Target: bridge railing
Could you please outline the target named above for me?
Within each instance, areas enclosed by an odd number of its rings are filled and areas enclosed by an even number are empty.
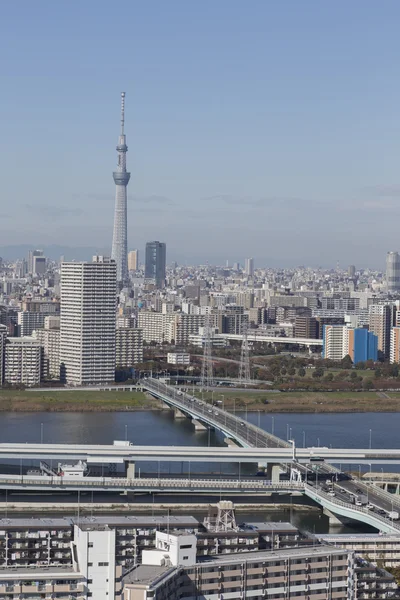
[[[318,490],[308,484],[304,484],[304,489],[313,495],[330,502],[334,505],[340,506],[347,509],[361,514],[368,515],[386,526],[390,525],[390,526],[399,531],[400,531],[400,524],[396,523],[391,519],[385,517],[372,512],[368,508],[357,506],[353,504],[340,500],[319,489]]]
[[[193,414],[197,415],[199,419],[205,419],[210,422],[219,425],[234,438],[238,440],[244,445],[263,447],[259,446],[258,442],[264,442],[266,447],[271,447],[272,444],[277,447],[290,447],[289,443],[270,433],[254,425],[219,407],[213,411],[211,417],[209,416],[210,404],[185,392],[180,391],[180,395],[173,387],[165,385],[157,380],[146,379],[144,385],[149,390],[159,394],[163,394],[173,402],[178,408],[187,409]],[[231,427],[232,422],[236,424],[236,428]],[[252,432],[253,436],[249,436],[247,432]]]
[[[153,487],[169,489],[173,488],[180,489],[190,489],[197,488],[201,490],[206,489],[241,489],[262,490],[266,491],[271,490],[283,490],[304,491],[304,484],[297,482],[273,482],[266,480],[254,480],[240,479],[236,480],[185,478],[165,478],[159,477],[126,479],[128,478],[92,478],[86,477],[75,479],[67,478],[60,476],[45,476],[38,478],[27,477],[23,475],[15,478],[7,476],[0,476],[0,485],[36,486],[59,487],[96,487],[103,488],[107,487],[120,488],[132,488],[137,489]]]

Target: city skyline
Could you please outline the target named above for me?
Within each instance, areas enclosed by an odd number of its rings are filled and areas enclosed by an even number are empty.
[[[132,162],[135,166],[128,205],[135,206],[135,221],[131,220],[128,235],[132,248],[143,248],[149,239],[164,239],[172,259],[192,263],[208,261],[221,264],[228,257],[253,256],[257,264],[292,266],[297,263],[328,266],[351,263],[383,269],[385,252],[398,249],[396,223],[399,210],[400,185],[397,166],[400,149],[395,133],[400,120],[396,71],[398,45],[395,27],[400,8],[393,0],[386,3],[384,11],[371,1],[364,2],[361,14],[356,5],[319,7],[307,12],[294,1],[284,5],[254,1],[251,11],[239,3],[203,3],[200,9],[175,0],[167,8],[159,1],[157,12],[145,6],[121,2],[126,17],[123,29],[125,50],[115,57],[121,34],[117,15],[103,3],[93,12],[89,2],[80,8],[79,17],[60,4],[47,10],[22,1],[25,17],[19,20],[19,8],[8,4],[4,10],[8,28],[2,40],[10,58],[1,75],[4,88],[10,91],[1,100],[4,133],[0,142],[0,158],[5,173],[0,194],[0,245],[28,243],[34,248],[51,245],[91,246],[91,250],[111,252],[113,189],[109,176],[115,132],[115,93],[124,88],[132,99],[130,125]],[[25,177],[15,186],[22,159]],[[53,145],[57,131],[57,152],[48,152]],[[70,30],[74,32],[74,48],[70,48]],[[44,164],[47,186],[41,185]],[[30,85],[33,74],[41,85]],[[86,133],[82,138],[82,114]]]

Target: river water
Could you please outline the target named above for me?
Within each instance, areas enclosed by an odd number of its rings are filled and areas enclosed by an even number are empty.
[[[112,413],[0,413],[0,442],[68,443],[85,444],[111,444],[115,440],[128,440],[137,445],[210,446],[224,446],[223,436],[218,432],[195,433],[190,421],[185,419],[175,420],[171,411],[138,411],[134,412]],[[274,414],[254,413],[236,413],[241,416],[284,439],[295,439],[298,446],[328,446],[350,448],[367,448],[371,445],[377,448],[400,448],[400,413],[390,413]],[[254,465],[230,465],[215,463],[197,463],[189,466],[187,462],[166,464],[142,463],[137,465],[143,472],[184,473],[190,468],[191,473],[238,473],[239,467],[243,476],[254,474]],[[253,520],[291,520],[295,525],[313,531],[327,531],[329,526],[326,518],[319,515],[294,512],[266,513],[254,515]],[[358,470],[358,466],[340,465],[344,469]],[[365,525],[361,530],[369,531]]]

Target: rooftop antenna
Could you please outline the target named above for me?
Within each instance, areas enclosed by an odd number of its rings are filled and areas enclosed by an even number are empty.
[[[124,121],[125,103],[125,92],[121,92],[121,136],[125,135],[124,134]]]

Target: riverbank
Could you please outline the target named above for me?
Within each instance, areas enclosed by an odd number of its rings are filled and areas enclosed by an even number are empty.
[[[153,514],[167,514],[172,515],[177,514],[192,515],[198,513],[207,513],[211,503],[150,503],[96,503],[58,503],[45,501],[38,504],[27,502],[0,502],[0,514],[21,514],[28,513],[37,515],[44,514],[75,514],[79,512],[80,516],[95,514],[140,514],[144,515]],[[320,511],[320,507],[293,503],[270,504],[260,503],[235,503],[235,510],[238,514],[253,512],[279,512],[286,511],[314,513]]]
[[[194,391],[198,396],[218,404],[231,411],[242,412],[246,410],[250,412],[277,413],[354,413],[377,412],[400,412],[400,392],[281,392],[272,392],[260,390],[231,390],[227,387],[220,390],[201,394],[199,390]],[[166,405],[143,392],[115,391],[81,391],[77,390],[55,391],[50,388],[48,391],[0,390],[0,412],[125,412],[145,410],[166,410]]]
[[[144,410],[160,410],[165,407],[161,402],[142,392],[108,391],[81,391],[77,390],[59,391],[48,390],[39,392],[31,391],[1,389],[0,394],[0,411],[19,412],[118,412]]]
[[[335,392],[273,392],[257,390],[236,390],[232,391],[227,388],[217,392],[204,394],[204,399],[215,402],[231,411],[260,411],[266,413],[352,413],[375,412],[400,412],[400,392],[355,392],[351,391]],[[197,396],[201,397],[201,393],[197,392]]]

